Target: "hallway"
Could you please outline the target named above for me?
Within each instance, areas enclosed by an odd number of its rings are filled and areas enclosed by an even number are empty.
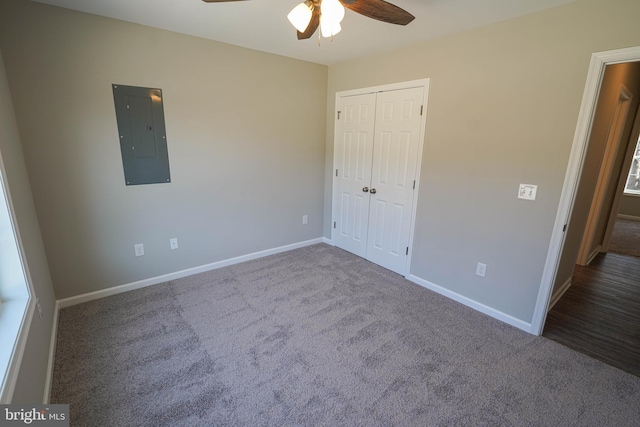
[[[640,258],[611,253],[601,253],[586,267],[576,265],[571,286],[548,314],[543,335],[566,346],[640,377]]]

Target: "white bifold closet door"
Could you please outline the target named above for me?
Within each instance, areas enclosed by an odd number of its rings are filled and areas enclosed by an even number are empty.
[[[338,102],[340,117],[336,119],[335,167],[333,204],[334,208],[332,237],[335,245],[398,273],[405,274],[413,209],[422,119],[421,115],[424,87],[413,88],[341,97]]]

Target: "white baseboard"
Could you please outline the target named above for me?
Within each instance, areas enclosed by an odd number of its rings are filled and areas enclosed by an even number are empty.
[[[323,243],[328,244],[333,246],[333,241],[331,239],[324,237],[322,237],[322,239]]]
[[[619,214],[618,213],[617,218],[630,220],[639,221],[640,221],[640,217],[636,216],[629,215],[623,214]]]
[[[598,245],[589,255],[587,259],[587,261],[585,265],[586,266],[590,265],[590,264],[597,255],[601,252],[602,246],[600,245]]]
[[[535,334],[532,328],[532,324],[519,319],[469,298],[414,275],[411,274],[405,277],[408,280],[444,296],[460,303],[496,319],[511,325],[524,331],[533,334]]]
[[[310,240],[296,243],[270,249],[252,253],[208,264],[142,280],[105,289],[58,300],[57,303],[59,309],[86,302],[154,285],[200,273],[260,258],[267,256],[284,252],[303,247],[325,242],[322,237]]]
[[[547,312],[549,312],[553,307],[570,287],[571,285],[571,281],[572,277],[569,277],[562,285],[552,296]]]
[[[47,375],[46,375],[44,392],[43,399],[43,404],[49,404],[50,397],[52,384],[52,378],[54,366],[55,351],[56,347],[57,335],[59,307],[59,303],[60,302],[56,301],[54,312],[51,336],[48,357]]]

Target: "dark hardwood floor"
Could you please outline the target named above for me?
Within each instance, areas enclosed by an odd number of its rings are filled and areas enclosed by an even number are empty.
[[[588,267],[576,266],[571,286],[549,313],[545,325],[543,336],[640,377],[640,258],[613,253],[601,254],[597,256]]]

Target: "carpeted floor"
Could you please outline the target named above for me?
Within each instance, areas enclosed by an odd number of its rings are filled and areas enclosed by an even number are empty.
[[[640,257],[640,221],[618,218],[617,217],[609,246],[609,251],[622,254],[636,257]]]
[[[640,379],[543,338],[527,334],[409,282],[399,276],[341,250],[320,244],[63,309],[60,314],[51,403],[71,403],[71,425],[84,426],[247,426],[299,425],[318,426],[637,426],[640,419]]]

